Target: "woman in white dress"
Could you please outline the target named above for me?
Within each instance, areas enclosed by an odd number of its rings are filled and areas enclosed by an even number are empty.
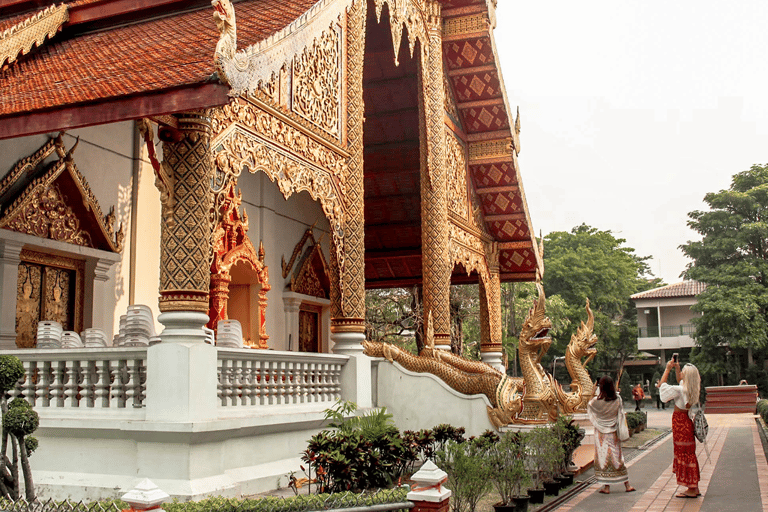
[[[610,494],[610,485],[624,483],[626,492],[631,492],[635,490],[629,483],[620,440],[617,433],[618,423],[623,406],[621,397],[617,395],[615,386],[611,377],[603,376],[596,387],[600,393],[591,399],[587,408],[589,418],[595,428],[595,450],[594,467],[596,479],[604,487],[598,492],[606,494]]]
[[[700,470],[697,458],[691,407],[699,402],[700,386],[700,376],[696,367],[688,363],[681,369],[677,360],[670,360],[667,364],[665,371],[659,382],[659,394],[662,402],[674,401],[675,407],[672,419],[672,426],[674,449],[673,469],[678,485],[687,487],[686,491],[675,496],[681,498],[695,498],[700,496],[698,485],[700,478]],[[674,368],[679,385],[671,385],[667,383],[670,371]]]

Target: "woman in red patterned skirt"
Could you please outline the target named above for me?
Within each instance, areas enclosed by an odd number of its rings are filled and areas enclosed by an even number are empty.
[[[700,384],[700,376],[696,367],[688,363],[681,369],[677,360],[670,360],[667,364],[665,372],[659,382],[659,394],[662,402],[674,401],[675,407],[672,419],[672,426],[674,449],[673,472],[675,473],[678,485],[687,487],[686,491],[675,496],[681,498],[695,498],[700,496],[698,485],[700,478],[700,472],[697,458],[691,407],[699,402]],[[670,372],[674,368],[679,385],[666,384]]]

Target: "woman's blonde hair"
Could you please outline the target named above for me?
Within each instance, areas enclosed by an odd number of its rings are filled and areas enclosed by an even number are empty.
[[[701,380],[698,369],[693,364],[687,363],[682,369],[682,380],[681,385],[686,395],[689,404],[693,405],[699,402]]]

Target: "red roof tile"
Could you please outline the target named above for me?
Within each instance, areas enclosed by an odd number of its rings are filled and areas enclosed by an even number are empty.
[[[706,284],[696,281],[689,280],[683,282],[665,286],[635,294],[630,297],[632,300],[647,299],[667,298],[688,297],[693,297],[699,294],[705,290]]]
[[[5,116],[164,90],[207,82],[214,72],[213,55],[219,35],[214,22],[211,7],[119,27],[70,37],[66,30],[0,73],[0,89],[2,93],[0,116]],[[261,41],[289,24],[310,8],[318,0],[247,0],[235,4],[239,47],[243,48]]]

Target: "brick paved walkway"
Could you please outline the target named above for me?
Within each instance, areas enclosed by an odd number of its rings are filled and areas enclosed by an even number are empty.
[[[671,512],[725,512],[729,511],[748,512],[768,511],[768,466],[753,415],[745,414],[707,415],[710,428],[708,442],[710,457],[708,461],[704,446],[697,443],[701,474],[700,489],[702,497],[695,499],[675,498],[686,488],[677,486],[672,469],[672,435],[666,438],[628,463],[630,481],[637,491],[633,493],[625,493],[622,486],[613,486],[610,495],[604,495],[597,492],[601,486],[596,483],[556,510],[564,512],[590,511]],[[669,427],[671,423],[671,411],[649,411],[649,427]]]

